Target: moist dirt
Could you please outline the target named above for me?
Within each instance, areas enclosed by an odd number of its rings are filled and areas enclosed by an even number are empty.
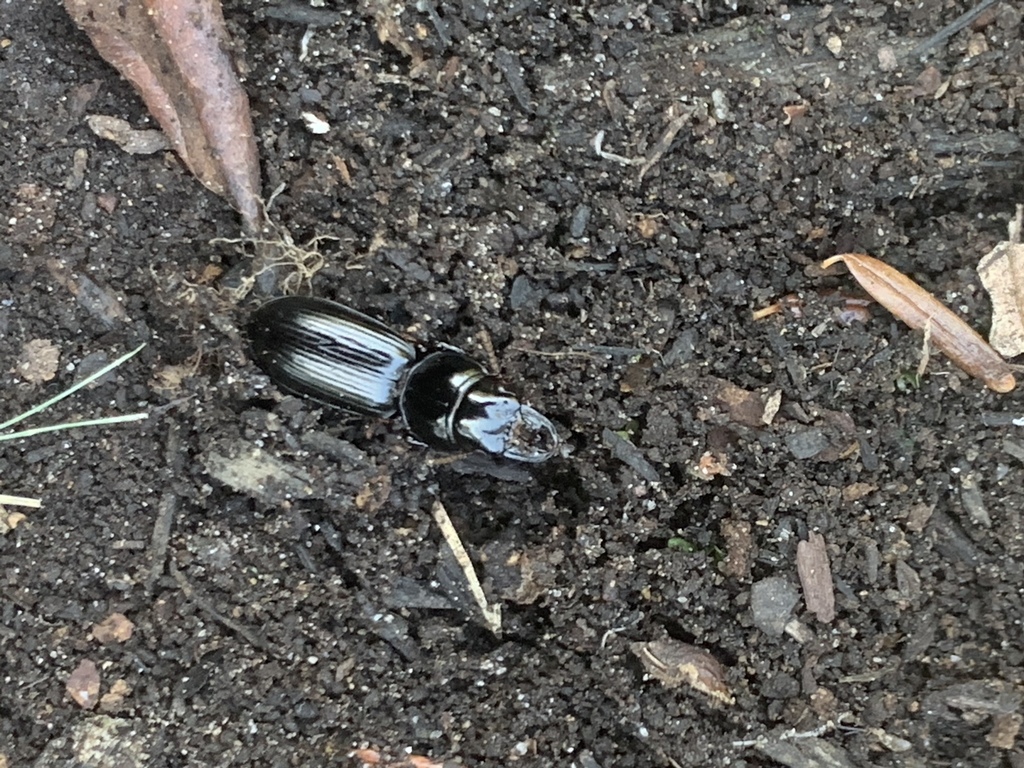
[[[560,427],[566,454],[536,468],[441,456],[411,442],[398,423],[359,419],[279,393],[247,358],[244,320],[261,299],[248,286],[254,245],[239,241],[238,215],[193,179],[170,152],[135,156],[89,131],[87,115],[109,115],[151,129],[142,103],[52,0],[0,3],[0,420],[28,409],[143,342],[146,348],[120,369],[28,422],[31,426],[148,410],[148,420],[0,443],[0,493],[41,499],[41,509],[7,507],[0,544],[0,763],[7,765],[357,765],[363,759],[398,766],[412,754],[464,766],[1021,766],[1024,588],[1021,395],[994,395],[934,352],[919,376],[923,339],[876,306],[864,308],[850,276],[816,269],[834,253],[866,251],[912,276],[984,333],[991,311],[974,266],[1001,239],[1021,193],[1024,57],[1018,4],[1000,2],[921,58],[911,49],[971,8],[969,3],[563,2],[224,2],[235,60],[251,102],[274,236],[296,245],[288,288],[346,302],[420,340],[455,344],[485,359],[490,340],[503,378]],[[437,502],[447,510],[501,619],[500,636],[490,631],[432,517]],[[821,534],[831,575],[816,574],[836,609],[808,609],[797,570],[797,546]],[[53,348],[59,361],[26,379],[25,357]],[[783,300],[782,311],[754,320],[753,312]]]

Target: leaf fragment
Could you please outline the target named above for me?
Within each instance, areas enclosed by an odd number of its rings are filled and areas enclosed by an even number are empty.
[[[97,665],[90,659],[83,659],[66,680],[66,690],[73,700],[83,709],[93,709],[98,702],[98,696],[100,688],[100,677]]]
[[[1003,394],[1012,391],[1016,384],[1010,365],[975,331],[934,296],[908,277],[890,266],[866,254],[847,253],[831,257],[822,263],[823,270],[839,261],[843,262],[864,290],[899,319],[915,330],[930,329],[930,341],[955,364],[970,375],[980,380],[993,391]]]
[[[97,641],[104,644],[125,643],[130,639],[134,631],[135,626],[123,613],[113,612],[102,621],[93,625],[90,634]]]
[[[227,54],[228,38],[219,0],[63,0],[70,17],[88,34],[96,50],[133,85],[181,158],[200,181],[212,191],[228,199],[240,213],[248,231],[258,231],[263,214],[259,198],[260,180],[259,163],[247,95],[241,86]]]
[[[982,283],[991,298],[993,310],[992,326],[989,336],[990,343],[1004,356],[1013,357],[1024,353],[1024,245],[1020,241],[1021,227],[1024,216],[1024,206],[1018,204],[1015,219],[1010,223],[1008,239],[997,244],[978,264],[977,270]]]
[[[702,648],[671,639],[665,639],[660,641],[630,643],[630,649],[638,657],[649,674],[669,687],[677,687],[684,684],[708,696],[716,703],[731,705],[736,702],[726,682],[727,670],[715,657]]]

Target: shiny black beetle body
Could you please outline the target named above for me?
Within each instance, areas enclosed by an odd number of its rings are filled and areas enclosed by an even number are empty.
[[[345,306],[319,298],[287,297],[269,301],[254,313],[248,328],[255,360],[276,384],[287,390],[338,407],[368,415],[386,417],[399,412],[412,434],[427,445],[445,450],[479,450],[516,461],[541,462],[553,456],[558,448],[558,433],[550,421],[533,408],[520,402],[474,359],[451,347],[420,352],[417,347],[378,321]]]

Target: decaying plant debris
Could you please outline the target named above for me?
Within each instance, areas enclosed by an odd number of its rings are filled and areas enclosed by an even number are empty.
[[[851,253],[830,257],[821,266],[826,268],[839,261],[843,262],[864,289],[874,298],[910,327],[919,330],[925,330],[927,338],[959,367],[984,383],[995,392],[1004,393],[1012,391],[1016,385],[1015,378],[1009,365],[982,337],[957,315],[931,294],[905,275],[880,261],[864,254]]]
[[[182,160],[205,186],[229,200],[240,213],[246,229],[252,233],[260,231],[263,215],[260,199],[260,169],[247,98],[226,52],[229,46],[220,0],[128,0],[119,3],[106,0],[65,0],[65,6],[75,22],[87,32],[97,51],[135,87]]]

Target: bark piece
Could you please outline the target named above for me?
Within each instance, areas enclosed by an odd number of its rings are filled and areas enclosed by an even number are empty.
[[[1017,386],[1010,367],[983,338],[934,296],[901,272],[868,255],[849,253],[835,256],[822,263],[822,268],[826,269],[838,260],[844,262],[858,283],[876,300],[911,328],[925,330],[936,347],[942,351],[959,367],[972,376],[979,379],[995,392],[1004,393],[1012,391]]]
[[[808,609],[823,623],[830,623],[835,617],[835,604],[834,587],[824,537],[819,533],[811,531],[807,541],[800,541],[797,548],[797,568],[804,594],[804,599]]]
[[[260,185],[259,163],[247,99],[225,51],[227,36],[219,0],[65,0],[65,6],[74,21],[88,34],[98,52],[135,87],[180,157],[205,186],[230,201],[241,214],[247,230],[257,231],[263,216],[258,194]]]

